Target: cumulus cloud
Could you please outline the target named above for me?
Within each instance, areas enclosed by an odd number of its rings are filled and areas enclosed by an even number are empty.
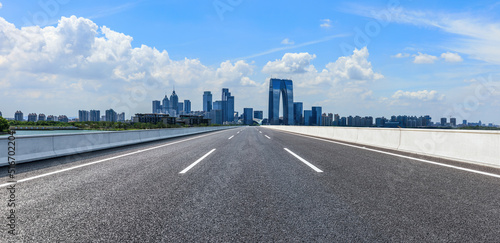
[[[291,45],[295,44],[295,42],[290,40],[288,39],[290,38],[286,38],[280,43],[286,45]]]
[[[445,59],[446,62],[462,62],[463,60],[461,56],[457,53],[446,52],[441,54],[441,58]]]
[[[262,72],[270,74],[291,73],[303,73],[308,71],[311,66],[310,63],[312,60],[316,58],[316,55],[312,55],[306,52],[307,53],[286,53],[282,58],[282,59],[271,62],[271,61],[266,64],[262,70]]]
[[[444,95],[440,95],[437,91],[433,90],[429,91],[425,90],[413,92],[408,91],[398,90],[393,94],[392,98],[395,99],[408,99],[425,101],[429,101],[440,100],[444,99]]]
[[[419,52],[418,55],[412,55],[415,57],[413,62],[417,64],[431,64],[435,62],[438,58],[438,57],[427,54],[424,54]]]
[[[326,66],[328,70],[335,78],[345,80],[375,80],[383,78],[382,74],[374,72],[371,64],[368,60],[369,54],[368,49],[365,47],[359,50],[355,49],[352,56],[343,56],[338,58],[336,62],[327,64]]]
[[[1,2],[0,1],[0,10],[3,6]]]
[[[410,54],[406,53],[399,53],[395,55],[392,57],[399,58],[406,58],[410,56]]]
[[[78,99],[95,101],[97,105],[104,103],[110,105],[110,100],[119,99],[123,102],[131,102],[129,98],[123,98],[118,95],[131,90],[150,93],[155,93],[175,84],[176,88],[194,87],[218,89],[222,86],[256,85],[247,75],[252,75],[253,67],[244,61],[233,62],[229,61],[223,62],[215,69],[204,65],[197,59],[188,59],[174,60],[170,58],[168,52],[144,45],[133,49],[132,44],[133,38],[123,33],[117,32],[105,26],[99,26],[89,19],[73,16],[61,18],[56,26],[41,27],[37,26],[18,28],[0,17],[0,83],[0,87],[9,87],[9,92],[0,94],[2,104],[16,93],[42,90],[37,101],[47,107],[53,103],[64,104],[56,97],[74,97],[73,101],[66,101],[67,106],[76,107],[82,104]],[[148,98],[144,97],[134,102],[148,104],[154,96]],[[37,97],[27,97],[32,100]]]
[[[321,20],[321,22],[320,27],[325,28],[329,28],[333,25],[331,25],[332,21],[329,19],[325,19]]]

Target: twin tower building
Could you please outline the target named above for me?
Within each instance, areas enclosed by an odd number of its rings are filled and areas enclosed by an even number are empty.
[[[283,108],[283,118],[282,125],[294,125],[296,120],[300,121],[302,111],[298,114],[296,114],[300,117],[294,117],[294,111],[293,88],[293,84],[292,80],[282,79],[277,79],[271,78],[269,88],[269,99],[268,116],[268,120],[269,124],[274,125],[280,125],[279,108],[280,98],[280,94],[283,102],[282,106]],[[302,107],[299,108],[302,110]]]

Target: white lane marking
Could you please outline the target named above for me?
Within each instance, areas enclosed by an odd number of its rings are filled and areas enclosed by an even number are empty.
[[[229,139],[229,140],[233,138],[235,136],[233,135],[227,139]]]
[[[239,134],[241,132],[239,131],[236,133]]]
[[[388,152],[369,148],[338,142],[325,139],[317,138],[304,135],[286,132],[287,133],[295,135],[327,142],[343,145],[347,146],[366,150],[379,153],[390,155],[394,156],[413,160],[425,163],[446,167],[473,173],[480,174],[492,177],[500,178],[500,175],[481,171],[470,169],[452,165],[421,159],[412,157],[393,153]]]
[[[43,177],[75,169],[95,164],[123,157],[139,153],[144,152],[155,149],[172,145],[179,143],[188,141],[208,136],[227,131],[229,130],[224,130],[222,131],[216,132],[191,138],[178,141],[166,144],[153,147],[137,151],[104,159],[75,166],[55,171],[35,176],[22,179],[16,181],[16,183],[12,182],[7,183],[3,184],[0,184],[0,188],[19,183]]]
[[[265,137],[268,137],[266,138],[271,139],[269,136],[265,135]]]
[[[193,163],[180,172],[178,173],[182,174],[186,173],[188,171],[204,159],[216,150],[215,148],[213,149],[209,152]]]
[[[314,170],[319,173],[324,172],[318,168],[304,159],[293,152],[286,148],[283,149],[285,150],[298,159],[307,165]]]
[[[259,133],[262,133],[262,131],[259,131]]]

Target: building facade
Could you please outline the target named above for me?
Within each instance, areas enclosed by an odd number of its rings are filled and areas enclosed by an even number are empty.
[[[253,123],[253,108],[244,108],[243,118],[244,116],[243,123],[246,125],[252,125]]]
[[[186,115],[191,113],[191,101],[189,100],[184,100],[184,114],[186,114]]]
[[[105,111],[105,118],[107,122],[117,122],[117,113],[112,109],[110,109]]]
[[[203,98],[203,111],[208,112],[210,112],[212,109],[212,95],[210,91],[204,91]]]
[[[89,119],[91,121],[95,122],[99,122],[100,120],[100,110],[90,110]]]
[[[83,110],[79,110],[79,121],[81,122],[85,122],[89,121],[90,115],[89,111]]]
[[[294,125],[293,94],[293,84],[292,80],[280,79],[275,79],[271,78],[269,88],[269,95],[268,118],[271,125],[280,125],[279,115],[280,95],[282,96],[283,104],[282,103],[283,111],[283,125]]]
[[[312,107],[312,118],[311,125],[314,126],[321,126],[322,124],[322,118],[321,120],[322,112],[322,107],[316,106],[314,107]]]
[[[303,103],[301,102],[294,102],[294,124],[297,125],[302,125],[303,123]]]
[[[162,109],[161,102],[159,100],[155,100],[153,101],[152,102],[152,113],[161,113]]]
[[[23,113],[20,111],[16,111],[15,114],[14,119],[17,121],[22,121],[24,120]]]

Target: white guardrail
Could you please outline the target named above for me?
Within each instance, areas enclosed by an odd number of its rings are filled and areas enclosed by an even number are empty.
[[[341,127],[296,126],[264,126],[268,128],[336,140],[390,149],[406,152],[471,163],[500,167],[500,131],[468,130],[423,129],[404,129],[382,128],[363,128]]]
[[[71,134],[28,135],[15,135],[15,159],[16,163],[21,163],[45,159],[76,154],[105,149],[151,141],[196,134],[220,130],[230,129],[236,127],[197,127],[195,128],[179,128],[163,129],[105,132],[98,132]],[[0,166],[8,165],[8,136],[2,136],[0,139]]]

